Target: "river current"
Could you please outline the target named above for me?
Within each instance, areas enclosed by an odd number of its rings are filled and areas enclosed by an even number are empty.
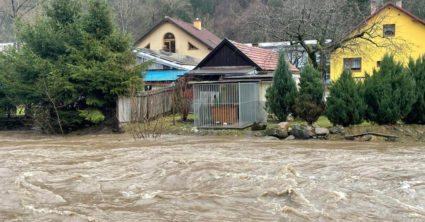
[[[0,132],[0,221],[198,221],[425,221],[425,144],[334,142],[320,141],[273,141],[260,138],[226,137],[193,137],[165,136],[157,140],[135,141],[128,134],[54,137],[42,136],[27,132]]]

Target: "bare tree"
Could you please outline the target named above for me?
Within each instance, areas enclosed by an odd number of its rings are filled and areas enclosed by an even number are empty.
[[[359,53],[362,48],[357,46],[362,43],[367,42],[377,47],[396,48],[400,47],[402,40],[397,38],[385,38],[382,34],[382,23],[385,19],[387,15],[385,13],[373,19],[368,19],[369,14],[364,13],[356,2],[349,0],[276,0],[273,6],[268,5],[259,10],[257,19],[251,21],[261,27],[267,27],[260,29],[267,31],[269,36],[274,40],[281,41],[290,41],[290,44],[300,46],[304,49],[308,56],[309,60],[314,67],[322,71],[323,75],[326,74],[326,56],[338,49],[348,50]],[[308,44],[308,40],[314,40],[314,44]]]
[[[8,34],[12,33],[12,36],[10,38],[16,39],[16,34],[14,30],[13,29],[13,25],[17,19],[23,18],[28,15],[41,4],[47,0],[0,0],[0,28],[4,28],[8,24],[10,28],[7,30]]]
[[[121,31],[123,32],[127,32],[131,31],[131,28],[137,20],[137,14],[140,8],[140,6],[143,2],[140,0],[110,0],[111,4],[112,7],[116,15],[116,18]]]
[[[190,110],[192,103],[192,99],[190,95],[191,91],[189,84],[188,79],[183,77],[184,78],[179,78],[176,84],[173,94],[174,98],[173,99],[173,112],[175,110],[179,112],[182,121],[187,121]]]

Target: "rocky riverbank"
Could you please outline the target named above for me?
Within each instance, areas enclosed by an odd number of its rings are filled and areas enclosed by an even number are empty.
[[[389,125],[375,125],[367,123],[359,125],[347,127],[337,126],[332,126],[329,122],[325,120],[317,122],[311,126],[299,121],[283,122],[279,123],[270,121],[268,124],[255,124],[251,127],[244,129],[198,129],[194,127],[193,121],[188,121],[184,122],[177,119],[174,124],[166,117],[162,134],[186,135],[207,136],[222,136],[245,137],[265,137],[271,140],[327,140],[334,141],[351,140],[367,142],[382,141],[401,142],[405,143],[416,142],[425,142],[425,125],[409,125],[405,124]]]

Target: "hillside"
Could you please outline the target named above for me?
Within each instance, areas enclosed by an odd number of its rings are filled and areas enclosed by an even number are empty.
[[[308,5],[317,4],[317,0],[203,0],[109,0],[111,6],[115,14],[116,23],[122,31],[131,33],[135,39],[147,32],[152,26],[166,16],[170,16],[188,22],[192,22],[195,18],[199,18],[203,21],[203,26],[213,32],[220,37],[226,37],[238,41],[245,42],[278,41],[280,37],[271,35],[268,29],[274,28],[276,24],[271,24],[265,25],[266,15],[267,10],[274,8],[282,8],[282,11],[289,7],[295,7],[303,4]],[[13,24],[14,18],[23,18],[27,20],[32,20],[40,3],[46,2],[49,0],[29,0],[25,1],[9,0],[0,0],[0,42],[13,41],[14,37]],[[356,15],[352,25],[369,14],[369,0],[354,0],[346,1],[347,8],[353,8],[355,3],[359,10],[352,10]],[[403,0],[403,7],[410,11],[421,18],[425,20],[425,1],[421,0]],[[19,11],[13,12],[13,8],[11,4],[15,4],[15,9],[19,7]],[[345,13],[345,9],[339,8],[340,13]],[[344,0],[335,0],[335,5]],[[381,5],[389,0],[380,0]],[[317,7],[327,7],[324,3]],[[291,22],[288,18],[285,22],[289,23]],[[285,17],[282,14],[283,22]]]

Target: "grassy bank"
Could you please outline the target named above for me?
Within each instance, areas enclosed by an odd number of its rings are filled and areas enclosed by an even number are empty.
[[[361,124],[345,128],[345,134],[337,134],[329,136],[329,140],[337,141],[338,140],[345,140],[345,136],[369,132],[374,132],[389,135],[393,135],[399,137],[398,141],[403,142],[425,142],[425,125],[407,125],[402,123],[394,125],[375,125],[368,122],[364,122]],[[253,136],[260,137],[264,136],[264,131],[252,131],[250,127],[245,129],[237,130],[239,129],[196,129],[194,126],[194,116],[190,114],[187,121],[181,121],[180,116],[175,116],[174,121],[172,116],[166,116],[161,119],[163,126],[162,133],[165,134],[185,135],[214,136]],[[319,127],[330,128],[334,126],[332,124],[325,116],[321,116],[312,126]],[[268,120],[267,128],[278,128],[279,121],[271,120]],[[290,128],[297,124],[305,125],[307,123],[299,119],[290,122]],[[371,141],[385,141],[385,138],[376,137],[372,137]],[[363,137],[355,140],[363,141]]]

